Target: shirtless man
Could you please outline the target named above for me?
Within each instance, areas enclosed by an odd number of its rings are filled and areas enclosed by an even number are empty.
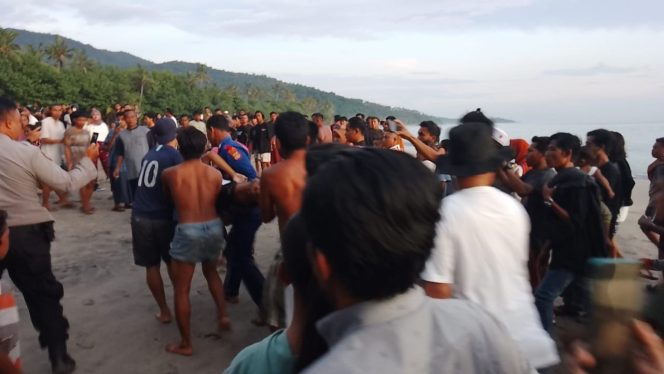
[[[260,198],[261,218],[264,223],[268,223],[277,216],[280,233],[292,215],[300,209],[301,200],[306,178],[305,159],[308,140],[308,124],[306,118],[299,113],[293,112],[287,112],[280,115],[275,124],[276,144],[283,161],[265,170],[260,181],[261,194]]]
[[[325,143],[332,143],[333,140],[331,127],[325,124],[324,118],[323,114],[319,113],[314,113],[311,118],[318,128],[318,143],[324,144]]]
[[[168,352],[188,356],[192,354],[190,322],[190,307],[189,292],[196,263],[201,262],[203,273],[217,308],[218,327],[220,331],[229,330],[230,322],[225,306],[223,284],[216,270],[217,261],[225,242],[223,232],[223,224],[217,215],[215,204],[222,185],[222,175],[215,169],[202,163],[200,159],[204,152],[207,142],[206,136],[193,127],[182,129],[177,138],[181,153],[185,161],[180,165],[166,169],[162,175],[165,192],[171,196],[178,214],[179,222],[176,228],[170,251],[172,271],[174,277],[175,313],[182,340],[179,344],[170,344],[165,347]]]
[[[260,200],[261,220],[266,223],[277,217],[281,234],[289,220],[300,208],[307,175],[305,166],[306,148],[309,141],[309,124],[304,116],[296,112],[287,112],[280,115],[275,124],[276,145],[282,161],[265,170],[260,181]],[[284,289],[286,285],[278,277],[282,263],[282,253],[280,248],[276,254],[268,272],[264,294],[263,304],[266,312],[266,323],[274,330],[285,326]]]

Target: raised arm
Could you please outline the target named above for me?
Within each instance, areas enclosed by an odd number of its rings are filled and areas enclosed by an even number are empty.
[[[497,175],[502,182],[512,191],[516,193],[522,197],[530,195],[533,191],[533,187],[529,184],[524,182],[515,174],[511,172],[506,171],[502,168],[497,171]]]
[[[427,145],[421,141],[415,136],[406,128],[405,124],[399,120],[395,120],[398,126],[397,134],[403,138],[411,143],[415,148],[418,153],[426,160],[430,161],[435,162],[438,157],[446,154],[445,149],[435,149]]]
[[[75,191],[81,188],[97,177],[97,170],[95,166],[98,158],[98,146],[94,144],[87,149],[85,158],[84,158],[68,172],[61,169],[40,152],[35,152],[32,160],[32,169],[40,181],[58,191],[63,192],[68,192]]]

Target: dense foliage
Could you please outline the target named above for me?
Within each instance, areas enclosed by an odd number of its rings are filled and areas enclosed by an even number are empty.
[[[104,51],[71,40],[49,35],[16,30],[0,29],[0,94],[10,96],[22,103],[38,102],[44,105],[55,102],[76,103],[85,107],[96,105],[104,107],[116,102],[123,103],[140,103],[142,111],[162,111],[169,106],[177,113],[189,112],[207,106],[233,112],[241,109],[271,111],[295,110],[309,114],[320,111],[328,118],[335,114],[350,116],[358,112],[383,117],[391,114],[411,123],[427,119],[442,120],[437,117],[427,116],[415,111],[399,108],[393,108],[356,99],[349,99],[335,94],[296,84],[288,84],[266,76],[230,72],[212,69],[204,65],[181,62],[171,62],[156,64],[125,53]]]

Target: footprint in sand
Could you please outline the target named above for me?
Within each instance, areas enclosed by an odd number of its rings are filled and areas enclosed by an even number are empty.
[[[87,306],[91,306],[95,304],[95,303],[93,299],[86,299],[82,301],[82,305]]]

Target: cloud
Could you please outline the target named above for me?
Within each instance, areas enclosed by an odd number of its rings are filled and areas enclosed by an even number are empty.
[[[626,74],[638,71],[640,69],[629,67],[615,67],[607,65],[603,63],[600,63],[594,66],[585,68],[556,69],[552,70],[547,70],[542,73],[545,75],[570,76],[590,76],[604,74]]]

